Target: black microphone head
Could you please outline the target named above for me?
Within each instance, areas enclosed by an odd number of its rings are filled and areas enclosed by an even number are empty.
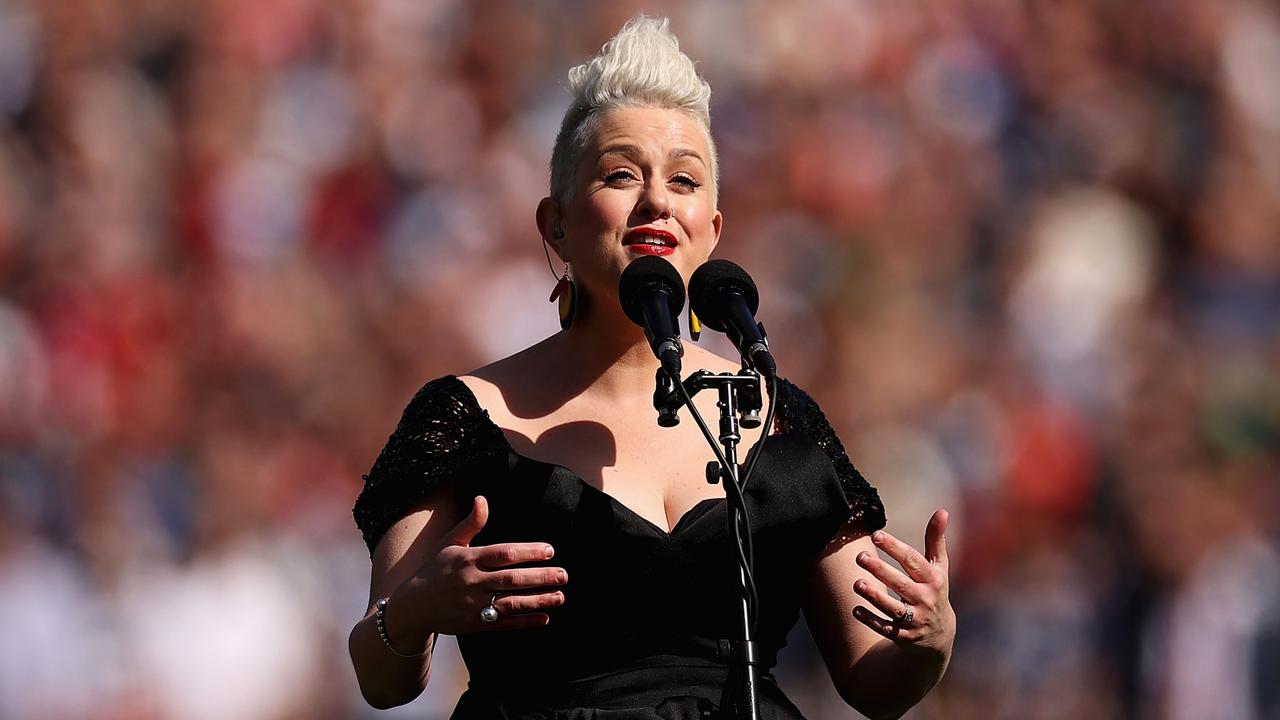
[[[689,295],[691,307],[702,324],[718,332],[726,332],[728,328],[729,309],[725,300],[728,293],[734,293],[743,297],[752,315],[758,310],[759,298],[757,287],[749,275],[739,265],[727,260],[718,259],[706,262],[695,271],[689,282]]]
[[[678,316],[685,303],[685,292],[683,280],[678,272],[670,262],[658,256],[643,256],[630,263],[623,272],[619,281],[619,299],[626,315],[633,322],[643,327],[645,323],[642,302],[643,295],[649,290],[657,290],[666,294],[673,316]]]

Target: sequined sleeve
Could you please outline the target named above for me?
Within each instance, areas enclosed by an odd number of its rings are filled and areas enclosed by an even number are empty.
[[[363,476],[364,484],[353,509],[355,521],[371,553],[391,525],[425,503],[438,491],[487,469],[490,461],[505,455],[505,441],[499,428],[493,424],[465,385],[453,375],[428,382],[413,397],[367,475]]]
[[[885,511],[877,490],[865,479],[852,463],[842,444],[817,403],[805,392],[786,380],[779,378],[778,384],[779,404],[776,421],[781,432],[802,432],[810,436],[819,447],[825,451],[834,466],[850,508],[850,518],[854,521],[860,523],[865,531],[870,532],[884,527],[886,523]]]

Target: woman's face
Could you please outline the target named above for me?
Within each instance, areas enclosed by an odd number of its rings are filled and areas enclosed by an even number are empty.
[[[718,240],[722,218],[715,205],[712,173],[709,166],[710,151],[703,128],[697,120],[678,110],[654,108],[621,108],[604,113],[576,168],[572,197],[558,215],[564,238],[555,238],[554,227],[544,227],[544,236],[572,266],[574,279],[595,297],[616,297],[618,277],[630,262],[644,255],[659,255],[672,263],[687,283],[693,271],[707,259]]]

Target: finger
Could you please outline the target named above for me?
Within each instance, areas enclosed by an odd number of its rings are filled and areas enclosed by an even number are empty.
[[[559,591],[527,595],[518,595],[500,596],[493,605],[499,610],[499,618],[508,615],[523,613],[531,613],[561,606],[565,603],[565,594]]]
[[[520,563],[544,561],[554,556],[554,549],[548,543],[503,543],[492,545],[475,547],[475,564],[482,569],[490,570]]]
[[[904,599],[911,602],[917,602],[922,599],[916,589],[916,583],[910,577],[882,560],[873,553],[865,551],[858,554],[856,562]]]
[[[488,573],[484,581],[484,587],[496,591],[502,591],[560,585],[566,584],[568,579],[567,572],[562,568],[548,567],[505,570]]]
[[[907,610],[907,605],[901,600],[892,597],[881,588],[872,583],[865,580],[858,580],[854,586],[854,591],[873,604],[875,608],[885,615],[899,620],[898,624],[906,626],[901,621]]]
[[[919,551],[883,530],[879,530],[872,534],[872,541],[901,565],[912,579],[918,582],[932,582],[936,577],[932,566]]]
[[[946,530],[949,524],[949,512],[943,509],[939,509],[932,516],[926,528],[925,541],[926,557],[932,563],[940,564],[945,568],[948,564],[948,558],[945,537]]]
[[[496,631],[524,629],[542,627],[549,623],[550,617],[545,613],[526,613],[524,614],[513,614],[504,617],[500,616],[498,620],[493,623],[482,625],[479,629],[485,631]]]
[[[483,528],[487,521],[489,514],[487,499],[482,496],[476,496],[473,500],[472,508],[469,514],[456,526],[446,534],[443,540],[443,545],[447,546],[452,545],[469,546],[472,540]]]
[[[904,629],[891,621],[877,615],[865,607],[860,605],[854,608],[853,617],[881,635],[890,639],[900,639]]]

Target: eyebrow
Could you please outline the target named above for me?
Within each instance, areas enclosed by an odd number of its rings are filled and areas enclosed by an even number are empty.
[[[637,160],[644,154],[638,146],[626,143],[620,143],[604,147],[600,153],[601,157],[611,154],[621,154],[633,160]],[[686,157],[691,157],[699,161],[705,166],[706,162],[696,150],[684,147],[675,147],[669,153],[669,158],[675,160]]]

